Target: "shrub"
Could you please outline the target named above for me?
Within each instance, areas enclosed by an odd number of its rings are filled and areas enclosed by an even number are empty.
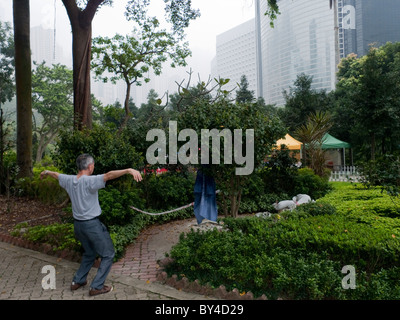
[[[40,173],[45,170],[55,171],[60,172],[59,169],[53,166],[48,166],[44,167],[39,164],[36,164],[33,169],[33,174],[32,178],[22,178],[18,180],[15,186],[20,196],[26,196],[32,198],[37,199],[44,203],[49,204],[59,204],[63,202],[67,199],[68,195],[64,189],[60,187],[58,181],[54,179],[49,177],[45,177],[44,180],[40,179]]]
[[[223,220],[229,232],[222,232],[191,233],[181,237],[180,241],[172,250],[170,255],[175,261],[167,270],[169,274],[183,274],[191,280],[198,279],[204,283],[210,282],[214,286],[225,285],[230,289],[237,288],[241,291],[251,291],[257,296],[264,293],[270,298],[282,297],[292,299],[400,299],[400,286],[397,282],[400,272],[400,219],[387,217],[389,196],[374,189],[357,189],[350,184],[333,184],[333,192],[313,203],[300,206],[296,210],[280,214],[281,218],[261,219],[253,217],[238,219],[227,218]],[[353,265],[356,269],[356,290],[344,290],[341,286],[342,275],[341,268],[346,265]],[[369,211],[364,205],[372,201],[384,204]],[[344,208],[350,203],[354,204],[350,212]]]
[[[80,242],[75,238],[73,228],[73,224],[69,223],[65,224],[60,224],[56,223],[51,225],[46,226],[40,225],[28,228],[26,232],[23,234],[23,238],[34,242],[47,243],[51,245],[56,247],[56,250],[60,250],[67,249],[78,251],[80,250],[81,246]]]
[[[195,177],[193,173],[186,172],[184,173],[167,172],[162,174],[146,174],[140,185],[147,209],[159,210],[176,208],[190,203],[194,201],[194,189]]]
[[[314,173],[312,169],[308,168],[303,168],[298,170],[298,174],[294,177],[294,186],[295,184],[294,193],[297,194],[307,194],[313,199],[317,199],[322,197],[327,194],[330,190],[330,186],[328,180],[320,177]]]
[[[8,151],[3,154],[3,163],[0,163],[0,194],[5,194],[10,195],[11,191],[14,187],[17,179],[18,168],[17,161],[17,154],[13,151]]]
[[[167,267],[167,272],[171,274],[175,273],[180,274],[192,280],[198,279],[203,284],[209,283],[215,287],[224,284],[229,291],[236,287],[240,292],[251,290],[256,297],[266,294],[268,298],[275,298],[282,297],[292,299],[320,299],[328,297],[334,297],[341,284],[339,264],[327,259],[328,254],[307,253],[304,257],[291,250],[274,249],[266,251],[260,249],[261,239],[247,236],[237,231],[227,232],[210,231],[203,233],[193,231],[185,236],[181,236],[180,242],[171,250],[171,257],[175,259],[174,263]]]
[[[143,159],[141,155],[135,151],[134,147],[130,145],[123,135],[117,135],[111,130],[105,127],[94,126],[93,130],[87,131],[65,131],[61,132],[59,137],[53,157],[56,161],[58,166],[67,174],[75,174],[77,170],[76,165],[76,158],[83,153],[89,153],[95,158],[95,174],[105,173],[112,170],[123,169],[132,167],[139,168],[143,166]]]
[[[328,203],[319,201],[320,202],[312,202],[304,204],[301,205],[297,207],[297,211],[304,213],[311,216],[326,215],[332,215],[336,213],[336,208],[332,205]]]
[[[104,224],[108,226],[113,225],[123,225],[131,222],[134,217],[133,212],[130,206],[134,206],[136,207],[143,208],[144,200],[140,196],[138,189],[133,189],[122,192],[112,186],[109,186],[104,189],[99,189],[99,200],[102,211],[100,218]]]

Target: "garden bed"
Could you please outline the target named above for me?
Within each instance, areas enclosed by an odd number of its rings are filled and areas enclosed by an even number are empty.
[[[174,262],[165,267],[169,276],[175,275],[179,278],[186,278],[216,288],[223,284],[229,291],[235,288],[240,292],[251,292],[256,298],[264,295],[270,299],[282,298],[295,299],[400,299],[400,286],[398,282],[400,275],[399,253],[400,249],[400,220],[398,216],[398,209],[386,194],[380,192],[378,188],[368,189],[358,188],[346,183],[333,183],[334,190],[316,203],[300,207],[295,211],[281,215],[281,219],[261,219],[256,217],[241,219],[225,219],[225,225],[229,228],[229,232],[193,232],[181,237],[180,241],[172,250],[170,256]],[[344,289],[342,281],[346,274],[342,274],[342,267],[352,265],[356,271],[356,289]]]

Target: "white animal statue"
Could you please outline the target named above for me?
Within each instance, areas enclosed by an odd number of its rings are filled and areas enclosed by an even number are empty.
[[[299,205],[307,203],[312,202],[312,200],[310,196],[306,194],[298,194],[298,195],[292,198],[292,200],[297,204],[295,205]]]
[[[279,212],[286,210],[290,210],[291,211],[295,209],[296,207],[296,203],[292,200],[282,200],[284,201],[277,202],[273,204],[274,208]]]

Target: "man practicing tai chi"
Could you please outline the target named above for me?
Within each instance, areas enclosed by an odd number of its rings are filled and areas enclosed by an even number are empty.
[[[130,174],[138,182],[143,179],[139,171],[132,169],[117,170],[99,175],[92,175],[95,163],[93,157],[87,154],[81,154],[76,161],[78,171],[78,175],[67,175],[46,170],[41,173],[40,177],[49,176],[59,181],[59,185],[66,190],[71,200],[74,222],[74,232],[76,237],[81,243],[84,250],[80,267],[74,277],[71,286],[71,290],[75,290],[87,284],[87,276],[96,258],[97,254],[101,257],[101,263],[91,285],[89,292],[91,296],[109,292],[113,289],[112,286],[105,286],[104,283],[112,265],[115,253],[113,244],[109,233],[104,225],[98,218],[101,213],[98,197],[98,190],[105,187],[107,181],[118,178],[126,174]]]

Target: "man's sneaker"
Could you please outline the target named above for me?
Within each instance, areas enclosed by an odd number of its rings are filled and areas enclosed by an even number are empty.
[[[72,282],[71,285],[71,290],[73,291],[79,289],[79,288],[84,286],[88,283],[87,282],[86,280],[85,282],[80,284],[78,283]]]
[[[103,288],[98,290],[96,289],[91,288],[89,291],[89,295],[92,296],[93,296],[106,293],[110,292],[114,289],[113,288],[112,286],[103,286]]]

